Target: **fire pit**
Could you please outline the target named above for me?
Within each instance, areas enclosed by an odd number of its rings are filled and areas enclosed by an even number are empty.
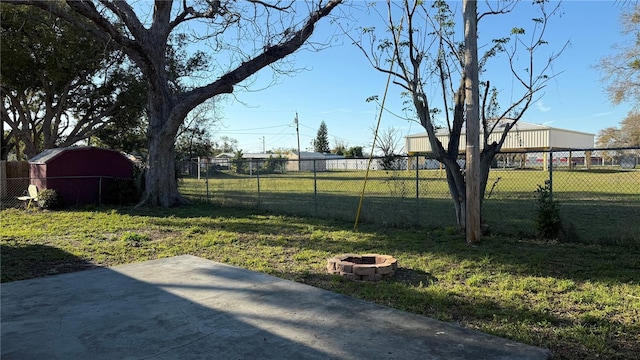
[[[337,274],[351,280],[374,281],[378,281],[393,276],[397,268],[397,260],[391,256],[387,255],[373,254],[360,255],[352,254],[344,254],[328,259],[327,269],[330,274]]]

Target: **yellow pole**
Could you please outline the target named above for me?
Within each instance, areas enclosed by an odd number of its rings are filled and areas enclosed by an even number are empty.
[[[372,161],[373,153],[377,139],[378,132],[385,103],[390,82],[392,72],[395,61],[395,55],[391,61],[390,67],[384,93],[378,118],[377,123],[374,134],[374,139],[372,145],[371,152],[368,160],[366,172],[362,190],[361,193],[354,226],[354,230],[358,229],[357,228],[359,219],[362,207],[364,195]],[[401,19],[400,25],[398,29],[398,38],[399,38],[404,18]]]

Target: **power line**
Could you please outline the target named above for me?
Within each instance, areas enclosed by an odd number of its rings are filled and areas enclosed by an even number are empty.
[[[270,129],[286,127],[290,127],[292,125],[288,124],[280,124],[282,125],[277,125],[265,127],[253,128],[225,130],[218,130],[218,132],[233,132],[252,131],[267,129]]]

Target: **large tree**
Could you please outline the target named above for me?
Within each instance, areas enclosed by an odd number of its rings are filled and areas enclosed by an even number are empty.
[[[13,130],[10,129],[5,131],[5,122],[0,119],[0,160],[8,160],[8,154],[14,149],[15,145],[13,133]]]
[[[384,31],[370,27],[361,28],[361,35],[351,37],[375,69],[393,76],[394,82],[410,100],[411,107],[418,121],[426,129],[433,154],[445,167],[450,194],[453,200],[457,223],[462,229],[466,228],[466,170],[459,160],[460,148],[465,121],[477,121],[482,134],[482,149],[480,153],[477,181],[480,200],[484,197],[490,166],[494,157],[500,150],[510,131],[517,123],[553,75],[549,74],[551,64],[561,52],[548,52],[540,66],[535,61],[535,55],[547,46],[545,39],[547,25],[552,15],[558,11],[558,3],[549,12],[544,1],[534,1],[534,8],[538,10],[531,25],[513,28],[502,37],[486,40],[480,46],[484,51],[477,60],[465,52],[469,44],[464,42],[465,37],[456,26],[456,15],[447,2],[442,0],[431,3],[405,0],[401,2],[387,1],[385,12],[374,9],[386,23]],[[513,79],[512,92],[505,98],[500,98],[498,89],[490,86],[489,79],[484,79],[476,91],[479,119],[471,120],[467,111],[473,82],[468,73],[470,68],[477,67],[479,75],[485,75],[494,65],[494,74],[507,68]],[[517,2],[487,2],[482,9],[467,8],[466,16],[475,16],[472,22],[478,26],[465,38],[476,37],[486,22],[488,30],[492,18],[500,22],[518,6]],[[436,136],[436,131],[441,126],[449,131],[449,143],[444,145]],[[493,131],[501,135],[498,141],[488,142]],[[507,104],[503,109],[498,103]]]
[[[139,67],[147,83],[147,110],[149,121],[147,134],[149,155],[147,163],[145,192],[140,205],[175,206],[185,202],[178,191],[174,173],[175,137],[187,114],[202,102],[219,95],[232,93],[235,86],[242,83],[258,71],[275,63],[293,53],[306,43],[320,20],[330,14],[342,1],[336,0],[309,2],[254,0],[241,1],[227,0],[200,0],[175,2],[170,0],[159,0],[144,2],[105,0],[64,1],[65,5],[72,9],[74,16],[65,11],[59,2],[45,2],[38,0],[8,0],[13,2],[31,4],[77,25],[97,37],[115,44]],[[183,41],[193,45],[194,52],[186,59],[184,65],[193,69],[191,80],[176,88],[169,59],[175,44]],[[215,61],[207,62],[207,56],[215,57]],[[78,16],[90,21],[78,21]]]
[[[355,146],[349,148],[345,150],[344,155],[345,157],[350,158],[360,158],[364,157],[363,148],[362,146]]]
[[[616,44],[616,53],[602,59],[597,66],[603,75],[602,80],[606,85],[606,89],[610,99],[615,105],[627,102],[640,105],[640,5],[636,3],[627,11],[623,12],[621,17],[622,33],[621,38],[628,42]],[[619,127],[609,127],[599,131],[597,139],[597,146],[602,148],[623,147],[640,147],[640,113],[632,110],[622,121]],[[613,158],[619,155],[618,151],[603,151],[603,156]]]
[[[599,131],[598,134],[596,143],[598,147],[602,148],[621,147],[640,147],[640,112],[636,111],[628,114],[620,123],[620,127],[609,127]]]
[[[17,152],[23,148],[26,157],[32,157],[44,149],[67,146],[88,138],[109,124],[120,122],[120,127],[130,119],[140,116],[144,104],[143,89],[135,71],[131,68],[122,53],[111,48],[108,42],[94,37],[80,28],[33,7],[7,4],[1,4],[1,44],[0,49],[2,56],[0,90],[2,98],[1,119],[7,124]],[[75,18],[80,23],[82,18]]]
[[[238,140],[227,136],[223,136],[213,142],[213,155],[217,155],[223,153],[235,153],[239,150],[238,147]],[[282,152],[285,153],[289,150]]]
[[[378,129],[374,128],[372,129],[376,138],[374,145],[374,149],[379,151],[382,156],[381,162],[383,169],[388,170],[398,169],[397,154],[397,149],[400,142],[401,136],[400,132],[395,127],[390,127],[376,134]]]
[[[635,157],[640,156],[640,151],[634,150],[630,151],[617,148],[627,148],[629,147],[636,148],[640,147],[640,112],[636,111],[632,111],[621,121],[619,127],[608,127],[599,131],[597,137],[596,143],[597,147],[603,149],[601,152],[603,157],[611,161],[626,154],[635,153]]]
[[[613,103],[618,104],[625,102],[634,102],[640,105],[640,5],[636,3],[634,7],[629,11],[623,13],[621,17],[622,33],[622,39],[628,40],[628,42],[616,45],[616,53],[601,60],[598,66],[603,74],[603,80],[607,85],[607,91]]]
[[[379,150],[383,157],[392,157],[398,154],[398,150],[397,149],[400,143],[401,138],[401,134],[398,129],[393,127],[389,127],[381,132],[377,137],[375,144],[375,149]]]
[[[316,137],[314,140],[314,151],[321,153],[330,153],[330,147],[328,137],[328,129],[326,123],[322,121],[318,129]]]

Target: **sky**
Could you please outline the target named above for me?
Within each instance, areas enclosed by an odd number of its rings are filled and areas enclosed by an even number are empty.
[[[327,22],[317,28],[311,40],[322,42],[332,38],[332,45],[320,51],[302,50],[294,55],[294,65],[302,70],[291,75],[279,76],[275,85],[265,86],[273,81],[273,72],[266,68],[252,78],[252,91],[240,91],[218,103],[221,122],[211,131],[216,139],[225,136],[238,140],[238,147],[245,153],[255,153],[277,149],[297,149],[297,135],[294,120],[297,114],[299,121],[299,138],[301,151],[311,150],[313,140],[322,121],[327,125],[329,141],[332,148],[339,142],[347,146],[361,146],[370,153],[373,140],[373,131],[380,116],[380,132],[395,128],[401,138],[398,152],[403,152],[404,136],[425,131],[419,123],[401,118],[403,105],[399,86],[390,85],[386,101],[386,110],[381,117],[378,105],[365,99],[376,94],[382,99],[388,77],[373,69],[363,55],[347,38],[330,37],[337,32],[335,26]],[[602,73],[594,67],[602,58],[614,54],[614,46],[623,44],[619,16],[630,5],[616,1],[563,1],[561,16],[553,18],[546,37],[551,50],[559,51],[567,41],[568,45],[554,64],[552,71],[553,78],[524,116],[521,121],[595,134],[604,127],[617,126],[632,108],[631,103],[614,105],[609,101],[601,81]],[[503,31],[530,19],[533,13],[530,1],[523,1],[514,15],[506,15],[478,29],[487,33]],[[508,94],[513,86],[509,72],[491,68],[492,81],[503,94]],[[376,18],[350,9],[363,26],[376,23]]]

